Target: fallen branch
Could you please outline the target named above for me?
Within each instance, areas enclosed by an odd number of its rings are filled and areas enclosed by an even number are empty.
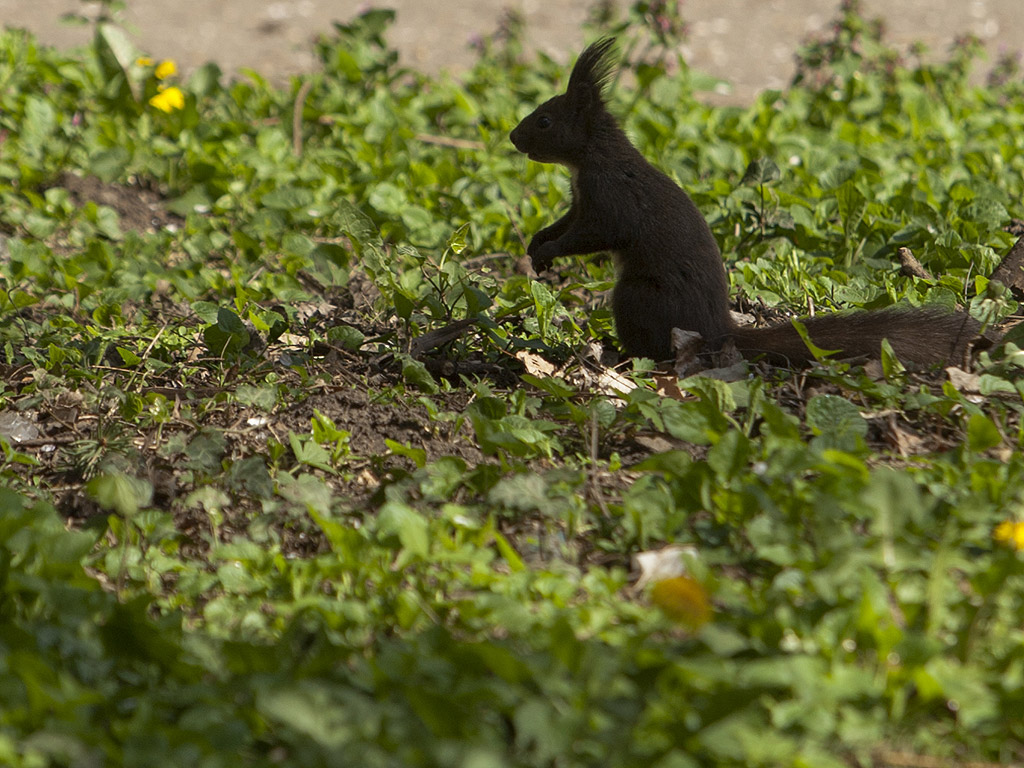
[[[477,323],[476,318],[467,318],[450,323],[446,326],[428,332],[412,340],[410,347],[411,357],[418,358],[427,352],[454,340],[464,333],[467,329]]]
[[[480,151],[487,148],[482,142],[421,133],[416,135],[414,139],[425,143],[459,149],[474,150]]]

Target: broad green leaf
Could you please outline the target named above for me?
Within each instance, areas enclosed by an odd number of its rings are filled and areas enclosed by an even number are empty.
[[[428,521],[418,512],[410,506],[397,502],[388,502],[378,511],[377,528],[382,536],[396,536],[403,550],[410,556],[425,558],[429,553],[429,546]]]
[[[817,435],[829,435],[840,439],[849,436],[864,438],[867,434],[867,423],[860,413],[860,409],[848,400],[838,396],[825,394],[811,397],[807,402],[806,409],[807,424]]]
[[[778,180],[781,176],[780,170],[777,164],[770,158],[762,157],[751,162],[746,169],[741,180],[741,184],[753,186],[766,185]]]
[[[984,451],[1002,444],[1002,436],[997,426],[991,419],[980,413],[975,413],[969,417],[967,425],[967,437],[969,447],[975,451]]]
[[[88,484],[87,489],[90,495],[99,505],[114,512],[123,517],[129,517],[150,504],[152,500],[153,488],[149,482],[118,472],[98,476]]]

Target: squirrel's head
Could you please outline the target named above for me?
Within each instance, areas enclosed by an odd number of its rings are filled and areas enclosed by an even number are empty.
[[[522,120],[510,135],[513,146],[537,162],[550,162],[574,165],[585,155],[595,131],[610,118],[604,104],[603,89],[613,69],[614,38],[604,38],[587,47],[579,57],[571,73],[566,92],[547,101]]]

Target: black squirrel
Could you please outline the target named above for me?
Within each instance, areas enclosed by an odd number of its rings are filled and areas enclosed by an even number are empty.
[[[574,65],[565,93],[548,100],[520,122],[509,136],[514,146],[534,161],[566,165],[572,173],[572,202],[566,215],[534,235],[527,250],[537,273],[548,269],[556,257],[610,250],[618,259],[618,279],[613,292],[613,311],[619,339],[627,354],[663,361],[672,357],[671,328],[699,332],[710,350],[718,350],[730,338],[744,357],[763,357],[776,364],[802,365],[815,359],[791,322],[764,328],[739,327],[729,313],[728,281],[720,251],[705,219],[687,194],[668,176],[650,164],[633,145],[607,108],[602,91],[613,69],[614,38],[605,38],[587,47]],[[812,341],[819,348],[840,351],[840,358],[879,357],[881,340],[886,337],[901,360],[921,364],[960,360],[981,326],[967,314],[938,308],[895,308],[824,315],[801,319]]]

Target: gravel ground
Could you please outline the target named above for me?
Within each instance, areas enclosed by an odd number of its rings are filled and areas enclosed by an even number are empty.
[[[330,30],[331,21],[348,19],[368,4],[346,0],[129,0],[122,17],[141,49],[156,57],[175,59],[184,71],[213,59],[228,73],[246,66],[274,78],[300,73],[315,66],[308,42],[318,33]],[[837,12],[838,0],[685,0],[683,11],[692,32],[685,52],[691,65],[733,84],[729,100],[745,102],[762,88],[783,86],[791,75],[794,50],[809,35],[823,31]],[[456,73],[473,59],[467,43],[476,35],[493,31],[504,8],[518,9],[526,18],[530,37],[537,46],[568,61],[582,43],[581,23],[592,0],[392,0],[378,4],[396,8],[397,20],[390,37],[408,65],[434,72],[445,68]],[[902,45],[918,39],[939,53],[957,36],[971,31],[984,41],[992,55],[1019,50],[1024,39],[1024,2],[1017,0],[864,0],[865,13],[885,17],[891,42]],[[69,13],[95,14],[99,4],[75,0],[0,0],[0,24],[29,28],[47,42],[66,48],[88,39],[88,27],[66,25],[60,18]]]

